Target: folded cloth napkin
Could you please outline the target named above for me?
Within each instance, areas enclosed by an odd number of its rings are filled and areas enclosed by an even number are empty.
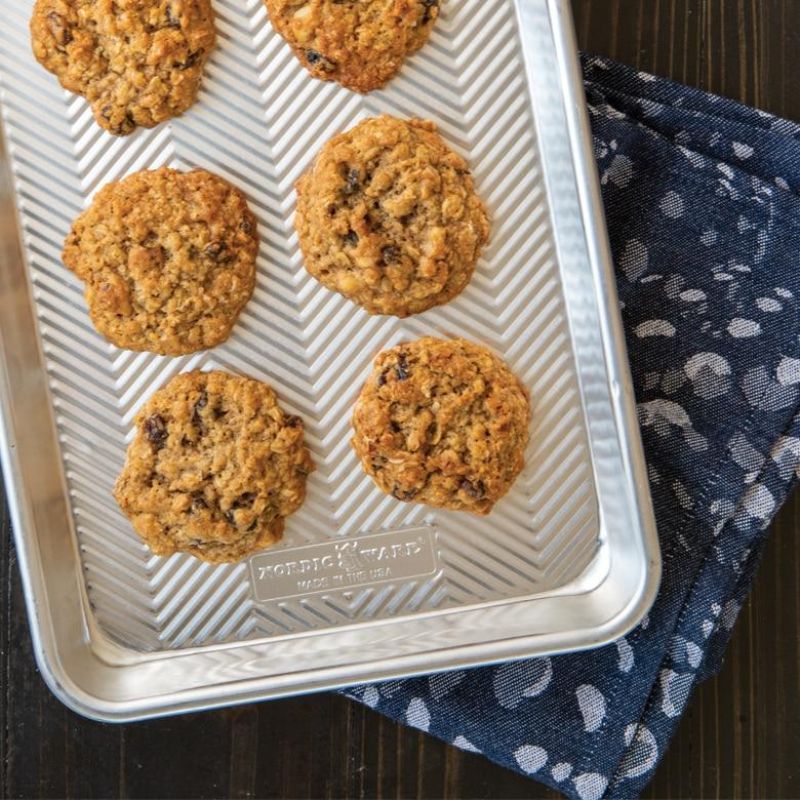
[[[738,612],[750,588],[768,526],[795,481],[800,463],[800,126],[741,105],[635,71],[604,59],[586,56],[583,67],[591,121],[663,557],[663,579],[658,599],[646,619],[626,637],[600,650],[353,688],[346,694],[395,719],[544,782],[569,796],[583,800],[636,797],[652,776],[696,683],[717,671]]]

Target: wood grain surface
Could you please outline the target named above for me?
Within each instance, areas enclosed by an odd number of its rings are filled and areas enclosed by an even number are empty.
[[[87,721],[66,710],[45,688],[34,666],[6,507],[0,501],[0,797],[29,798],[87,797],[174,798],[210,797],[527,798],[559,796],[539,785],[393,722],[331,694],[123,726],[111,726]],[[664,798],[800,798],[800,496],[794,495],[776,521],[753,596],[742,614],[721,675],[698,689],[670,749],[645,796]],[[573,0],[581,47],[800,121],[800,0]]]

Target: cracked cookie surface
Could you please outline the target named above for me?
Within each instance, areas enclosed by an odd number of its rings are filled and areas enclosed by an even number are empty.
[[[406,57],[421,48],[428,38],[439,13],[439,0],[265,0],[272,25],[289,44],[298,58],[312,76],[324,80],[333,80],[350,89],[364,93],[383,86],[400,70]]]
[[[86,97],[99,125],[115,135],[130,134],[137,126],[152,127],[187,110],[196,99],[205,62],[215,43],[214,18],[209,0],[37,0],[30,23],[33,51],[38,61],[58,78],[63,88]]]
[[[117,347],[169,355],[179,355],[213,347],[227,339],[239,313],[252,294],[255,282],[255,263],[258,247],[256,221],[240,191],[219,177],[200,169],[185,173],[168,168],[137,173],[102,188],[86,211],[76,220],[66,240],[62,260],[86,285],[85,295],[93,325]]]
[[[424,503],[436,507],[488,514],[496,502],[506,494],[523,468],[531,414],[528,393],[503,360],[484,347],[462,339],[448,340],[426,337],[380,353],[356,403],[353,416],[354,437],[352,443],[365,471],[373,478],[380,489],[400,500]]]
[[[209,562],[234,562],[281,540],[285,518],[300,507],[306,494],[306,476],[315,468],[305,444],[301,418],[283,413],[273,389],[258,381],[218,371],[194,372],[179,374],[150,398],[136,418],[137,433],[127,452],[126,462],[114,488],[115,499],[153,553],[164,556],[183,551]]]
[[[295,223],[307,271],[329,289],[340,292],[372,313],[405,317],[448,302],[465,288],[472,275],[481,250],[489,239],[489,221],[483,202],[477,197],[467,163],[446,145],[432,122],[414,119],[406,121],[387,116],[364,120],[351,130],[334,137],[321,150],[308,172],[297,181],[298,202]]]

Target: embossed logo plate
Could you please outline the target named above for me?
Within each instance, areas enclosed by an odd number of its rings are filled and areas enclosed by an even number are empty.
[[[353,539],[333,540],[321,544],[269,552],[255,556],[249,562],[256,599],[260,601],[280,600],[310,594],[351,589],[379,583],[399,581],[435,574],[439,568],[434,542],[434,527],[417,527],[400,531],[363,536]]]

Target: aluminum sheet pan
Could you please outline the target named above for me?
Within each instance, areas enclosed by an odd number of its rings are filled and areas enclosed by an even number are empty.
[[[659,558],[567,3],[563,0],[446,0],[431,39],[386,89],[365,97],[309,78],[270,26],[261,0],[215,0],[219,43],[208,64],[200,100],[181,120],[115,139],[97,127],[84,100],[62,90],[31,56],[27,26],[33,0],[5,0],[0,35],[0,97],[9,162],[2,181],[3,262],[0,266],[0,447],[37,656],[45,678],[64,702],[84,714],[108,720],[131,719],[475,664],[596,646],[626,633],[650,607],[659,579]],[[407,320],[371,317],[305,274],[293,228],[294,184],[323,141],[364,117],[383,112],[434,119],[450,144],[467,158],[493,218],[493,236],[468,289],[450,304]],[[200,367],[245,373],[273,384],[289,412],[302,415],[317,468],[304,507],[289,519],[282,546],[237,565],[209,566],[183,554],[166,559],[151,556],[110,496],[140,404],[177,372]],[[175,359],[118,350],[104,341],[89,324],[80,284],[60,263],[61,245],[72,221],[102,184],[133,171],[163,165],[214,170],[244,190],[261,223],[257,291],[226,344],[209,352]],[[533,424],[525,471],[487,519],[400,503],[380,493],[362,471],[349,445],[351,407],[376,351],[423,334],[460,335],[486,344],[504,356],[532,392]]]

